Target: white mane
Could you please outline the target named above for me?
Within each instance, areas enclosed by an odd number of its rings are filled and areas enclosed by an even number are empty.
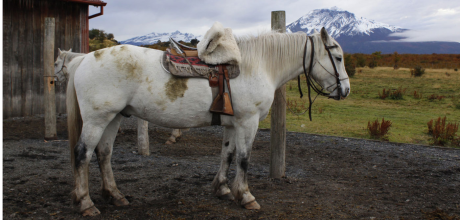
[[[266,33],[263,33],[258,36],[248,36],[236,37],[236,40],[240,49],[243,61],[240,65],[241,72],[251,72],[253,67],[263,68],[271,74],[275,75],[282,72],[280,71],[287,66],[294,66],[298,65],[299,61],[303,56],[306,39],[307,35],[303,33],[294,33],[288,34],[273,32]]]

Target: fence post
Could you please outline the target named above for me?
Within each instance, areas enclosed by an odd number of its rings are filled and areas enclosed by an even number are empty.
[[[55,33],[55,19],[51,17],[46,17],[45,20],[44,47],[44,106],[45,112],[44,116],[45,124],[45,140],[53,140],[57,139],[56,122],[56,114],[55,91],[55,85],[54,62],[54,55]]]
[[[285,158],[286,136],[286,102],[285,104],[286,94],[285,85],[284,85],[275,91],[275,97],[271,109],[271,138],[270,151],[271,149],[270,158],[270,178],[280,178],[285,176]],[[285,11],[272,11],[271,18],[271,29],[282,33],[286,33]]]
[[[150,154],[149,145],[148,126],[148,121],[138,118],[137,120],[138,124],[137,132],[138,134],[137,142],[138,148],[138,152],[140,155],[149,156]]]

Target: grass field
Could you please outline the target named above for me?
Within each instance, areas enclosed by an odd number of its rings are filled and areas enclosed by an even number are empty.
[[[309,121],[308,114],[298,116],[294,115],[287,110],[287,130],[291,131],[347,137],[364,138],[370,138],[367,129],[368,121],[373,121],[384,118],[391,121],[392,125],[389,134],[389,141],[405,143],[430,144],[430,137],[427,133],[427,122],[433,119],[446,116],[448,122],[460,123],[460,71],[455,71],[451,69],[427,69],[422,77],[411,77],[409,69],[403,68],[396,70],[389,67],[379,67],[374,69],[366,68],[359,68],[355,76],[350,79],[351,87],[351,95],[344,100],[336,101],[319,96],[312,107],[312,117],[313,121]],[[291,107],[294,107],[296,102],[299,111],[308,108],[308,97],[306,97],[307,86],[303,79],[302,86],[305,96],[300,100],[296,79],[288,83],[286,87],[287,95]],[[394,90],[399,88],[406,89],[402,100],[380,99],[379,94],[385,88]],[[270,123],[270,115],[260,123],[260,128],[270,128]],[[440,100],[436,99],[432,100],[427,98],[433,94],[444,97]],[[413,92],[422,93],[422,98],[415,98]]]

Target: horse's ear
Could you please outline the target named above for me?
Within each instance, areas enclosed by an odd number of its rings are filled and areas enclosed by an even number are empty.
[[[59,54],[58,55],[59,57],[62,53],[63,52],[59,49],[61,48],[58,48]]]
[[[72,52],[72,48],[69,48],[71,49],[67,52]]]
[[[314,34],[318,34],[319,33],[315,28],[314,30]]]
[[[326,43],[328,42],[329,38],[329,36],[325,28],[323,27],[321,30],[321,37],[323,42]]]

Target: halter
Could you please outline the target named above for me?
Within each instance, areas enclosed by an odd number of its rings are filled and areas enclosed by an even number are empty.
[[[317,59],[317,63],[321,65],[328,73],[336,77],[336,88],[332,91],[338,90],[338,96],[330,96],[330,93],[324,92],[322,87],[320,88],[312,82],[316,82],[316,84],[320,85],[312,76],[311,72],[312,72],[314,57],[314,47],[313,38],[309,35],[306,40],[304,51],[303,65],[304,73],[305,74],[308,88],[309,106],[309,115],[310,121],[312,121],[311,112],[311,108],[313,103],[316,99],[312,102],[311,98],[311,94],[310,87],[319,95],[325,96],[339,100],[342,98],[341,89],[341,81],[349,78],[340,79],[340,77],[330,51],[330,49],[339,47],[338,45],[328,46],[323,42],[325,48],[328,53],[329,57],[334,69],[334,74],[330,73]],[[306,61],[308,39],[310,39],[310,43],[312,48],[311,51],[309,70],[307,74],[305,63]],[[298,77],[298,85],[301,99],[303,96],[300,85],[300,74]],[[330,88],[332,85],[326,88]]]
[[[67,66],[65,64],[66,59],[67,55],[67,53],[64,58],[63,63],[60,70],[57,72],[55,73],[59,73],[62,72],[64,77],[64,79],[65,77],[67,81],[67,79],[66,75],[63,70],[65,67],[67,70]]]

